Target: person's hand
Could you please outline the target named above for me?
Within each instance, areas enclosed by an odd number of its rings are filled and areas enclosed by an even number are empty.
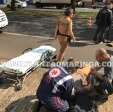
[[[82,85],[84,86],[88,85],[88,82],[86,78],[82,78]]]
[[[54,36],[54,39],[57,40],[57,36]]]
[[[76,38],[75,36],[71,38],[73,39],[71,40],[74,40],[75,42]]]
[[[109,83],[111,84],[112,83],[112,79],[109,79]]]
[[[88,85],[88,83],[85,79],[83,82],[82,80],[82,85],[84,86]]]
[[[102,79],[106,82],[104,83],[110,83],[111,85],[112,81],[112,80],[105,77],[105,78]]]
[[[73,36],[71,39],[71,42],[75,42],[76,40],[75,36],[74,38]]]
[[[90,74],[93,75],[97,72],[96,71],[94,68],[91,68]]]

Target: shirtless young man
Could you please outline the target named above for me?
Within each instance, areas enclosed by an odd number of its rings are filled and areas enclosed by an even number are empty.
[[[71,39],[74,39],[74,35],[72,29],[72,19],[74,15],[73,9],[69,8],[68,9],[67,8],[65,12],[64,15],[65,13],[64,17],[61,17],[58,21],[57,25],[56,26],[55,35],[55,39],[57,39],[60,45],[60,49],[59,53],[57,57],[57,61],[62,61],[64,57],[64,53],[66,49],[67,48],[69,43]]]

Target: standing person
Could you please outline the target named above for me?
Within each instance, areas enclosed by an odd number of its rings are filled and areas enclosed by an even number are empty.
[[[95,43],[105,42],[109,42],[110,40],[109,39],[109,35],[112,23],[112,13],[110,9],[113,7],[112,3],[113,4],[111,1],[110,3],[106,3],[105,7],[102,8],[99,12],[96,17],[96,22],[97,28],[93,39]],[[105,39],[106,36],[106,40]],[[106,35],[105,34],[106,32]]]
[[[61,17],[58,21],[57,25],[56,26],[55,35],[55,39],[57,39],[60,45],[60,49],[57,59],[57,61],[62,61],[64,57],[65,50],[67,49],[69,42],[70,44],[71,39],[74,39],[74,34],[72,30],[72,19],[74,15],[73,9],[69,8],[68,9],[67,8],[65,12],[64,15],[65,13],[64,17]]]
[[[112,9],[111,7],[112,15],[112,20],[111,31],[112,32],[113,28],[112,30],[113,26],[113,0],[111,0],[112,4]],[[111,33],[111,34],[112,34],[113,33]],[[112,39],[111,38],[111,40],[112,40]]]

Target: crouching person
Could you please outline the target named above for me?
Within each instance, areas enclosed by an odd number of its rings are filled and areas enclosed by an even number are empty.
[[[45,73],[43,77],[41,82],[37,91],[37,96],[42,105],[48,109],[49,110],[56,112],[68,112],[69,110],[70,105],[69,101],[72,95],[73,92],[74,94],[74,81],[71,75],[69,74],[68,73],[64,68],[60,67],[54,67],[52,68]]]
[[[89,85],[85,86],[81,86],[84,85],[83,82],[85,83],[80,75],[76,75],[76,71],[74,68],[72,74],[69,74],[64,68],[60,67],[53,67],[45,73],[43,77],[41,82],[37,91],[37,97],[39,100],[40,104],[41,104],[49,110],[56,112],[81,112],[83,108],[84,111],[84,112],[88,112],[87,110],[91,110],[89,109],[84,110],[86,108],[82,107],[90,99],[89,98],[87,94],[87,90],[91,89]],[[78,99],[82,97],[85,100],[84,104],[82,102],[84,101],[81,99],[80,100]],[[89,105],[92,102],[88,102]],[[81,96],[84,95],[84,97]],[[88,100],[86,100],[87,98]]]
[[[108,54],[106,50],[101,48],[102,49],[98,49],[96,52],[96,59],[99,63],[99,67],[96,67],[93,72],[95,75],[95,76],[99,83],[98,89],[100,93],[104,95],[105,93],[105,95],[108,94],[112,94],[113,92],[113,64],[112,66],[113,62],[113,57],[112,57]],[[101,69],[102,67],[104,69],[104,73],[100,73],[97,71]]]

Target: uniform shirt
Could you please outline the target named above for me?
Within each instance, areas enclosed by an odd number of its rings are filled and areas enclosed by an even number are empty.
[[[96,17],[96,22],[97,26],[102,27],[106,27],[111,26],[112,22],[112,12],[109,8],[105,7],[104,7],[101,9],[100,10]]]
[[[55,96],[60,98],[64,100],[69,100],[71,95],[74,95],[75,92],[74,87],[74,81],[72,77],[64,68],[60,67],[54,67],[52,68],[48,71],[47,71],[43,77],[41,82],[37,91],[37,95],[40,100],[45,103],[45,102],[47,103],[49,99],[50,99]]]

